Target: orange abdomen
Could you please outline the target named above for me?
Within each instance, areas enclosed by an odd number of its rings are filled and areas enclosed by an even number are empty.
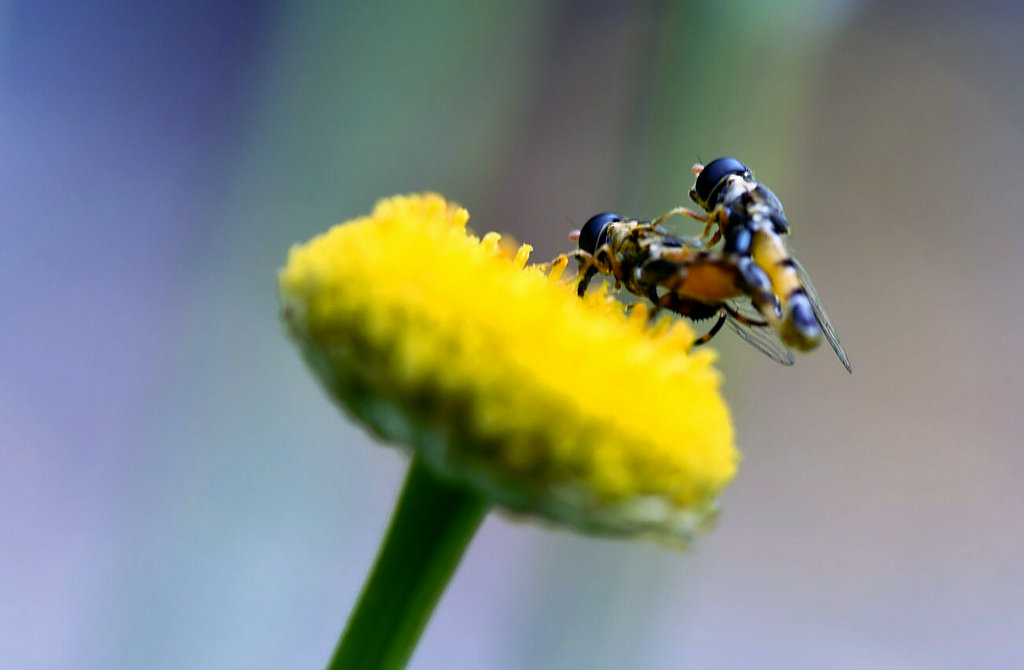
[[[680,281],[671,286],[666,287],[680,295],[690,297],[703,302],[716,304],[730,298],[738,297],[742,292],[737,284],[737,278],[734,266],[708,262],[688,267],[685,274]]]

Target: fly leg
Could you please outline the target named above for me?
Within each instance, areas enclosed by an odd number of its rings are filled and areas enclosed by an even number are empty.
[[[622,277],[622,272],[621,267],[612,247],[606,243],[597,249],[594,254],[595,261],[600,262],[598,259],[603,256],[606,260],[607,270],[602,270],[603,272],[610,273],[614,278],[616,282],[616,289],[619,288]]]
[[[582,258],[580,270],[581,279],[577,289],[578,296],[583,297],[587,287],[595,274],[599,272],[612,276],[615,280],[615,288],[620,289],[622,278],[622,271],[621,266],[610,244],[605,244],[595,250],[594,254],[590,254],[584,250],[578,249],[573,252],[577,258]]]
[[[580,279],[577,288],[577,293],[581,298],[585,293],[586,289],[593,277],[599,272],[606,272],[610,269],[589,253],[584,250],[577,249],[561,254],[548,263],[541,264],[540,267],[543,271],[561,274],[570,259],[575,258],[580,262],[580,266],[578,275]]]
[[[715,210],[701,220],[707,222],[702,238],[707,237],[713,224],[718,223],[718,229],[708,241],[706,246],[710,247],[715,245],[722,237],[722,231],[728,222],[728,212],[719,205]],[[703,171],[705,166],[701,163],[697,162],[690,169],[693,175],[697,178]],[[691,189],[691,198],[694,198],[694,191]]]
[[[581,249],[570,252],[569,256],[577,258],[580,262],[579,273],[578,272],[579,280],[577,287],[577,293],[579,297],[583,297],[591,281],[596,274],[600,272],[605,273],[610,269],[595,256]]]
[[[581,271],[585,268],[592,266],[598,266],[601,271],[607,270],[602,263],[593,255],[586,251],[581,249],[574,249],[572,251],[560,254],[550,262],[540,265],[542,269],[547,270],[571,259],[576,258],[581,264]]]
[[[677,215],[682,215],[704,223],[705,227],[699,238],[702,247],[712,247],[722,239],[722,231],[729,220],[728,213],[723,207],[719,206],[709,214],[700,214],[682,206],[678,206],[658,217],[651,222],[651,227],[656,227],[672,216]]]
[[[775,327],[779,324],[782,316],[780,300],[775,293],[770,279],[767,273],[750,258],[741,258],[737,266],[742,280],[753,304],[764,317],[767,325]]]
[[[582,298],[594,276],[599,273],[608,274],[614,277],[618,288],[621,277],[621,268],[610,246],[605,244],[593,254],[581,249],[576,249],[558,256],[548,265],[553,267],[559,264],[563,259],[576,258],[580,264],[578,276],[580,277],[577,289],[578,296]]]
[[[682,215],[706,224],[704,230],[699,238],[701,246],[705,246],[707,239],[711,233],[711,229],[715,225],[716,221],[703,214],[695,212],[685,207],[679,206],[672,209],[653,220],[650,225],[653,227],[657,227],[665,221],[675,215]]]
[[[703,320],[717,315],[717,320],[707,332],[695,340],[691,346],[699,346],[709,341],[719,332],[726,321],[728,315],[724,309],[718,309],[691,299],[683,298],[670,290],[659,297],[655,294],[649,297],[655,305],[654,313],[656,314],[659,310],[665,308],[694,320]]]
[[[767,321],[759,320],[750,318],[742,314],[726,303],[721,306],[725,312],[736,321],[745,325],[755,327],[766,327],[769,325]]]
[[[689,217],[693,219],[704,223],[708,223],[709,219],[706,215],[695,212],[685,207],[677,206],[653,220],[650,225],[656,227],[672,216],[681,215]]]
[[[712,328],[693,342],[692,346],[698,346],[706,343],[712,339],[721,329],[725,323],[728,315],[722,310],[718,315],[718,319]]]

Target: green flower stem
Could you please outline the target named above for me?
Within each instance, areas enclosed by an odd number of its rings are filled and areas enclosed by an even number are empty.
[[[488,509],[488,505],[481,497],[438,478],[418,459],[414,459],[387,534],[372,571],[329,664],[329,670],[397,670],[404,668],[435,605],[458,564],[465,549]]]

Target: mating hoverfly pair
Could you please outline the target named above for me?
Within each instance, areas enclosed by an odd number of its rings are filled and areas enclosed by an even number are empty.
[[[719,158],[706,165],[694,164],[695,183],[688,195],[705,212],[701,214],[679,206],[650,222],[631,220],[609,212],[594,215],[573,237],[579,240],[577,249],[563,256],[576,257],[580,262],[578,292],[581,297],[596,274],[610,275],[620,287],[653,303],[652,316],[663,308],[697,321],[717,319],[708,331],[694,342],[695,346],[711,340],[725,324],[758,350],[785,366],[794,364],[792,349],[809,351],[826,339],[848,371],[853,370],[806,271],[789,251],[784,238],[790,230],[779,199],[766,187],[755,180],[749,168],[734,158]],[[700,238],[671,235],[660,224],[674,215],[684,215],[706,224]]]

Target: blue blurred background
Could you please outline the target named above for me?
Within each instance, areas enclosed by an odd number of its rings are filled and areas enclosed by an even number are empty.
[[[588,2],[364,3],[307,2],[138,3],[0,2],[0,668],[318,668],[325,662],[369,568],[404,473],[404,456],[375,446],[332,407],[281,333],[274,277],[290,245],[370,208],[381,195],[433,188],[470,208],[477,231],[497,229],[533,243],[540,261],[568,248],[567,232],[598,210],[650,218],[686,200],[692,162],[731,153],[749,163],[786,203],[798,256],[812,273],[854,364],[851,378],[826,348],[782,369],[726,333],[715,340],[745,459],[718,528],[685,554],[635,543],[583,537],[491,515],[476,538],[414,656],[412,668],[863,668],[1010,667],[1024,655],[1024,505],[1022,301],[1024,122],[1024,8],[1011,2]],[[640,387],[607,402],[643,401]]]

